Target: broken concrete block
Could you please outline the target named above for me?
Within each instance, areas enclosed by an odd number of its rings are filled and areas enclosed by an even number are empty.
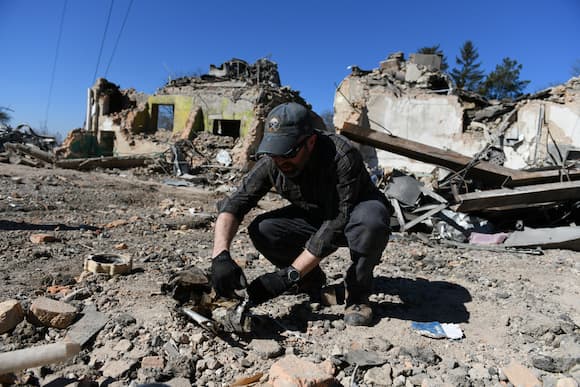
[[[441,66],[442,59],[440,55],[434,54],[424,54],[414,53],[409,55],[409,62],[419,65],[424,66],[431,70],[440,70]]]
[[[54,235],[48,234],[33,234],[30,236],[30,240],[32,243],[39,244],[54,242],[56,241],[56,237]]]
[[[518,362],[513,359],[510,364],[502,369],[503,372],[511,383],[516,386],[527,387],[539,387],[542,385],[541,383],[530,370]]]
[[[387,60],[380,62],[380,69],[383,71],[390,72],[394,73],[400,70],[400,65],[398,60],[391,59],[387,59]]]
[[[141,361],[141,368],[162,369],[165,367],[165,361],[163,357],[161,356],[145,356]]]
[[[405,81],[410,83],[417,82],[422,75],[423,75],[423,71],[419,70],[418,66],[415,64],[411,63],[407,63],[407,65],[405,75]]]
[[[291,386],[323,386],[332,385],[337,382],[330,371],[325,365],[313,363],[299,358],[294,355],[290,355],[281,359],[272,365],[269,372],[269,380],[274,387]]]
[[[35,325],[42,325],[57,328],[66,328],[73,322],[77,315],[76,309],[72,306],[63,302],[50,299],[45,297],[37,298],[31,305],[28,315],[28,320]]]
[[[0,303],[0,335],[12,329],[21,322],[24,318],[24,313],[21,304],[16,300],[8,300]]]

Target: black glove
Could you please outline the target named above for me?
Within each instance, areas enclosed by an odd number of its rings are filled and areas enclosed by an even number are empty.
[[[224,250],[213,258],[211,267],[212,275],[211,274],[212,284],[219,296],[230,298],[234,298],[234,290],[239,290],[245,288],[247,285],[247,281],[242,270],[232,259],[228,251]]]
[[[292,282],[288,278],[286,270],[283,269],[276,272],[264,274],[251,282],[248,287],[248,295],[251,301],[258,304],[274,298],[280,295],[286,291],[292,286]]]

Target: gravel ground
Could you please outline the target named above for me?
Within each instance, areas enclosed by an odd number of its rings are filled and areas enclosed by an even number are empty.
[[[250,334],[215,337],[176,312],[177,302],[161,290],[174,274],[188,266],[209,269],[216,201],[235,184],[235,180],[218,185],[179,187],[162,184],[164,176],[138,175],[139,171],[78,172],[69,170],[39,169],[3,164],[0,171],[0,300],[17,299],[26,307],[39,296],[61,299],[61,294],[48,294],[49,285],[62,285],[70,290],[85,289],[83,299],[69,301],[80,312],[94,307],[111,319],[79,355],[65,362],[20,372],[16,383],[35,385],[134,385],[157,382],[175,385],[223,386],[243,376],[264,374],[259,383],[266,383],[270,366],[286,354],[292,354],[316,364],[330,359],[336,366],[335,378],[340,385],[451,386],[494,386],[516,384],[504,371],[511,362],[519,362],[545,386],[577,385],[580,380],[580,253],[562,250],[547,250],[544,255],[463,250],[436,245],[429,246],[408,235],[394,234],[375,273],[375,292],[372,297],[377,321],[372,327],[347,327],[342,321],[343,304],[326,306],[311,302],[303,295],[286,295],[253,310],[263,324]],[[232,254],[247,265],[244,269],[249,280],[274,268],[252,247],[244,227],[253,215],[285,204],[270,193],[246,219],[233,245]],[[61,341],[68,330],[34,326],[25,320],[10,332],[0,335],[0,352]],[[129,254],[134,260],[131,274],[112,277],[103,274],[81,275],[86,256],[97,253]],[[456,323],[465,333],[460,340],[436,339],[422,336],[411,328],[411,321]],[[348,250],[341,249],[323,261],[323,268],[332,282],[340,283],[348,263]],[[336,359],[360,348],[381,357],[383,366],[358,367]],[[48,233],[56,237],[55,243],[33,244],[31,234]],[[158,359],[162,366],[146,368],[143,359]]]

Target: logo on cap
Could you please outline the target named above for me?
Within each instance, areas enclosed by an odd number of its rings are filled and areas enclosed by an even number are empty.
[[[268,126],[268,131],[271,132],[277,132],[280,128],[280,123],[277,117],[274,117],[269,121]]]

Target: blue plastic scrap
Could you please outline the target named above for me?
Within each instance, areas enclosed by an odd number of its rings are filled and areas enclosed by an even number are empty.
[[[416,331],[420,334],[427,337],[439,339],[441,338],[458,339],[463,338],[463,333],[460,327],[456,324],[442,324],[438,322],[434,321],[434,322],[411,322],[411,328]]]

